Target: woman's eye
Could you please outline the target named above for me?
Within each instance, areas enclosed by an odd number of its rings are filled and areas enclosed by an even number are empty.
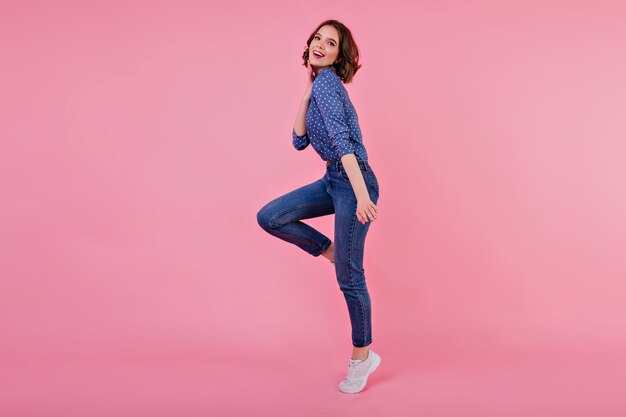
[[[328,45],[335,46],[335,44],[331,41],[327,42],[330,44]],[[315,39],[319,39],[319,36],[316,35],[314,38]]]

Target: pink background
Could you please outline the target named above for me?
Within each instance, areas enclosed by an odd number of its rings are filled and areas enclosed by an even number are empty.
[[[416,416],[624,416],[626,365],[626,122],[625,6],[620,2],[328,2],[91,2],[3,2],[0,8],[1,92],[0,213],[0,413],[3,417],[30,416]],[[379,214],[366,241],[365,269],[373,305],[373,349],[382,355],[382,364],[358,396],[338,392],[351,350],[348,312],[331,264],[267,234],[256,223],[256,211],[271,199],[323,176],[325,166],[312,147],[300,153],[291,146],[291,131],[307,76],[300,59],[308,34],[326,18],[336,18],[350,27],[360,48],[362,68],[347,89],[358,112],[366,146],[380,182]],[[332,216],[308,221],[332,238]]]

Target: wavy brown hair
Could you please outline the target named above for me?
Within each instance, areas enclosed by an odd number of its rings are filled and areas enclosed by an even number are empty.
[[[339,34],[339,52],[337,57],[332,66],[335,72],[344,84],[350,83],[356,73],[362,65],[358,64],[359,58],[358,48],[353,38],[350,30],[342,23],[333,19],[325,21],[318,25],[308,38],[306,48],[302,56],[304,62],[303,64],[306,68],[309,57],[309,47],[316,34],[321,27],[327,25],[331,25],[336,28]]]

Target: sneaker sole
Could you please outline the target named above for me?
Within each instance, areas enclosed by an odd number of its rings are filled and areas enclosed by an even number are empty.
[[[377,354],[376,353],[373,360],[373,364],[368,372],[365,376],[362,385],[357,388],[359,389],[353,390],[345,390],[340,387],[340,391],[353,394],[357,393],[361,391],[365,388],[367,381],[368,377],[377,369],[381,362],[381,357]]]

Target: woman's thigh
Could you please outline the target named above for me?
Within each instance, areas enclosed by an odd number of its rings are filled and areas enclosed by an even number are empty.
[[[358,274],[363,274],[364,242],[370,227],[374,221],[369,220],[363,224],[358,219],[356,214],[357,200],[352,186],[344,173],[332,172],[330,176],[332,193],[335,209],[335,261],[339,278],[344,279],[353,276],[355,271]],[[378,181],[373,173],[362,172],[370,198],[374,204],[377,204],[379,195]]]
[[[263,207],[258,213],[259,223],[263,223],[271,227],[277,227],[292,222],[303,219],[318,217],[335,213],[332,197],[327,190],[327,182],[325,177],[298,188],[272,200]]]

